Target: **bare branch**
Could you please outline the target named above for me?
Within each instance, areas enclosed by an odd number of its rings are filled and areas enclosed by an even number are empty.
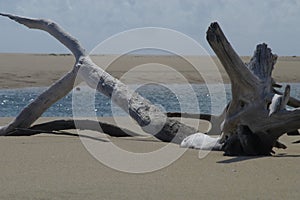
[[[77,120],[70,119],[68,120],[56,120],[40,124],[35,125],[29,128],[23,129],[25,128],[18,128],[9,134],[11,136],[29,135],[33,135],[41,133],[54,133],[54,131],[69,130],[74,129],[85,130],[89,130],[106,133],[107,134],[111,136],[118,137],[123,137],[138,136],[140,135],[136,133],[124,128],[120,128],[116,126],[111,124],[98,121],[88,120],[81,120],[77,119]]]
[[[63,97],[69,93],[73,88],[77,72],[79,71],[76,67],[59,80],[57,81],[40,95],[37,98],[24,108],[12,122],[6,126],[0,128],[0,136],[8,134],[16,128],[27,128],[41,116],[50,106]]]
[[[79,56],[84,56],[86,55],[85,50],[80,44],[78,40],[62,29],[59,25],[52,21],[43,19],[38,19],[23,17],[15,15],[9,14],[0,13],[1,16],[7,17],[17,22],[26,26],[31,29],[37,29],[42,30],[47,32],[58,40],[63,44],[72,52],[76,59],[77,60],[81,57]]]

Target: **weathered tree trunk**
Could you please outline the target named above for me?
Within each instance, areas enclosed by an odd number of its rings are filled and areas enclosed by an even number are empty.
[[[285,109],[287,104],[294,107],[299,107],[299,100],[290,97],[290,86],[286,86],[284,94],[278,92],[274,89],[277,85],[271,76],[277,57],[271,53],[271,49],[268,48],[266,44],[259,44],[252,58],[249,63],[245,64],[236,53],[227,40],[221,29],[217,23],[212,23],[207,32],[207,39],[210,45],[220,60],[226,71],[231,81],[232,96],[232,100],[226,112],[222,131],[223,133],[222,142],[233,136],[241,143],[242,148],[246,149],[245,145],[257,145],[253,148],[259,149],[259,142],[265,146],[270,145],[269,152],[272,152],[272,146],[285,147],[276,141],[277,139],[286,132],[296,130],[300,128],[300,109],[289,110]],[[258,142],[252,143],[249,141],[253,135],[258,136]],[[255,153],[244,152],[241,154],[265,154],[258,151]],[[250,137],[244,136],[249,133]]]
[[[180,144],[183,139],[188,136],[197,132],[197,130],[178,121],[167,117],[159,108],[153,105],[147,100],[131,90],[124,84],[110,75],[95,64],[91,60],[77,40],[67,33],[55,23],[48,20],[40,19],[33,19],[7,14],[0,14],[1,15],[7,17],[30,28],[44,30],[56,38],[70,50],[76,58],[76,62],[72,70],[66,75],[51,86],[36,99],[32,102],[17,116],[15,120],[8,125],[0,129],[0,135],[8,135],[15,131],[18,128],[29,128],[42,113],[58,100],[67,94],[73,88],[75,79],[78,73],[81,78],[91,87],[111,98],[113,102],[120,106],[125,111],[134,119],[135,119],[145,132],[153,135],[163,141],[176,143]]]

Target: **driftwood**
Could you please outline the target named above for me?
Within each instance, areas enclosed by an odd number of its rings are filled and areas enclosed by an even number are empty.
[[[295,107],[299,107],[299,100],[290,97],[290,85],[286,87],[284,93],[280,93],[275,89],[278,85],[272,77],[272,71],[276,62],[277,56],[273,54],[266,44],[261,44],[257,45],[256,50],[249,63],[243,63],[228,41],[217,23],[212,23],[207,32],[207,39],[210,45],[220,60],[226,71],[231,81],[232,97],[231,103],[228,107],[222,127],[222,138],[221,142],[225,141],[229,139],[234,141],[241,145],[241,153],[228,153],[226,154],[249,155],[265,155],[271,153],[273,147],[285,148],[286,147],[277,141],[279,137],[287,132],[296,130],[300,128],[300,109],[286,110],[286,104]],[[235,143],[231,141],[224,146],[228,149]],[[257,151],[252,150],[248,151],[245,149],[256,149]]]
[[[165,142],[172,142],[180,144],[182,140],[188,136],[197,132],[197,130],[178,121],[167,117],[159,108],[153,105],[149,101],[130,89],[124,84],[110,75],[95,64],[86,53],[84,49],[78,41],[54,22],[42,19],[34,19],[7,14],[0,14],[1,15],[9,18],[32,29],[39,29],[47,32],[58,40],[68,48],[72,52],[76,59],[73,69],[67,74],[51,86],[25,108],[20,113],[13,122],[0,129],[0,135],[8,135],[17,128],[29,128],[42,114],[46,109],[73,89],[77,74],[91,87],[111,98],[114,103],[115,103],[130,115],[140,126],[146,132]]]
[[[11,131],[10,136],[27,136],[34,135],[42,133],[49,133],[56,134],[57,132],[58,131],[74,129],[85,130],[89,130],[106,133],[108,135],[115,137],[123,137],[138,136],[140,135],[136,133],[124,128],[121,128],[111,124],[97,121],[89,120],[79,120],[70,119],[66,120],[56,120],[40,124],[35,125],[29,128],[16,128],[12,133]]]
[[[221,134],[221,141],[217,138],[210,140],[212,149],[216,144],[218,151],[221,147],[227,155],[268,155],[273,152],[272,147],[286,148],[277,139],[286,132],[295,132],[300,126],[300,109],[287,110],[285,106],[300,107],[300,101],[290,96],[290,86],[286,87],[283,93],[274,88],[280,87],[271,76],[273,68],[277,58],[265,44],[258,45],[250,62],[245,65],[231,46],[217,23],[212,23],[207,32],[207,40],[224,67],[232,83],[232,100],[220,116],[201,117],[211,120],[212,128],[208,133]],[[142,128],[146,132],[165,142],[169,142],[191,144],[198,139],[204,137],[197,130],[170,118],[147,100],[110,75],[92,62],[79,42],[55,23],[51,21],[42,19],[33,19],[0,13],[0,15],[7,17],[30,28],[46,31],[67,47],[73,54],[76,59],[73,69],[63,77],[52,85],[25,108],[21,112],[14,121],[4,127],[0,127],[0,135],[10,135],[16,131],[28,129],[42,114],[50,106],[69,92],[75,85],[75,79],[78,74],[89,86],[106,95],[132,117]],[[198,146],[196,143],[191,146]]]
[[[55,120],[39,124],[34,125],[28,128],[15,128],[15,131],[10,132],[9,136],[29,136],[44,133],[58,134],[57,131],[76,129],[83,130],[89,130],[94,131],[101,132],[114,137],[128,137],[137,136],[141,135],[125,128],[121,128],[112,124],[99,121],[90,120],[74,119],[67,119],[65,120]],[[169,117],[178,117],[198,119],[210,121],[215,116],[207,114],[200,114],[202,115],[187,113],[170,112],[165,114]]]

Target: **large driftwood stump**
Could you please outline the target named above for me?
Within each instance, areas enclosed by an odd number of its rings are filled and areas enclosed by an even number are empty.
[[[300,109],[286,110],[286,104],[295,107],[300,107],[299,101],[294,98],[290,97],[290,85],[286,87],[284,93],[280,93],[274,88],[278,86],[271,76],[277,58],[265,44],[261,44],[257,45],[255,52],[249,63],[243,63],[228,41],[217,23],[212,23],[207,32],[207,39],[210,45],[220,60],[226,71],[231,81],[232,96],[232,100],[226,111],[225,118],[222,124],[222,142],[227,141],[224,148],[227,154],[248,155],[265,155],[271,153],[273,147],[286,147],[277,141],[279,137],[287,132],[300,129]],[[231,152],[232,148],[236,149]]]

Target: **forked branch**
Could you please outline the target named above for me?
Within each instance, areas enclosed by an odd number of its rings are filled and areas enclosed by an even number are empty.
[[[84,49],[74,37],[67,33],[59,26],[55,23],[48,20],[40,19],[34,19],[7,14],[0,14],[1,15],[9,18],[30,28],[43,30],[49,33],[57,39],[69,49],[70,49],[76,58],[76,62],[71,72],[58,81],[25,108],[12,123],[5,127],[0,128],[0,135],[6,135],[18,128],[27,128],[48,108],[55,102],[67,94],[73,87],[77,74],[90,86],[93,88],[109,97],[135,120],[145,132],[153,135],[162,141],[180,143],[186,137],[198,131],[197,130],[178,121],[173,119],[169,119],[159,108],[153,105],[149,101],[130,89],[124,84],[97,66],[86,54]]]

